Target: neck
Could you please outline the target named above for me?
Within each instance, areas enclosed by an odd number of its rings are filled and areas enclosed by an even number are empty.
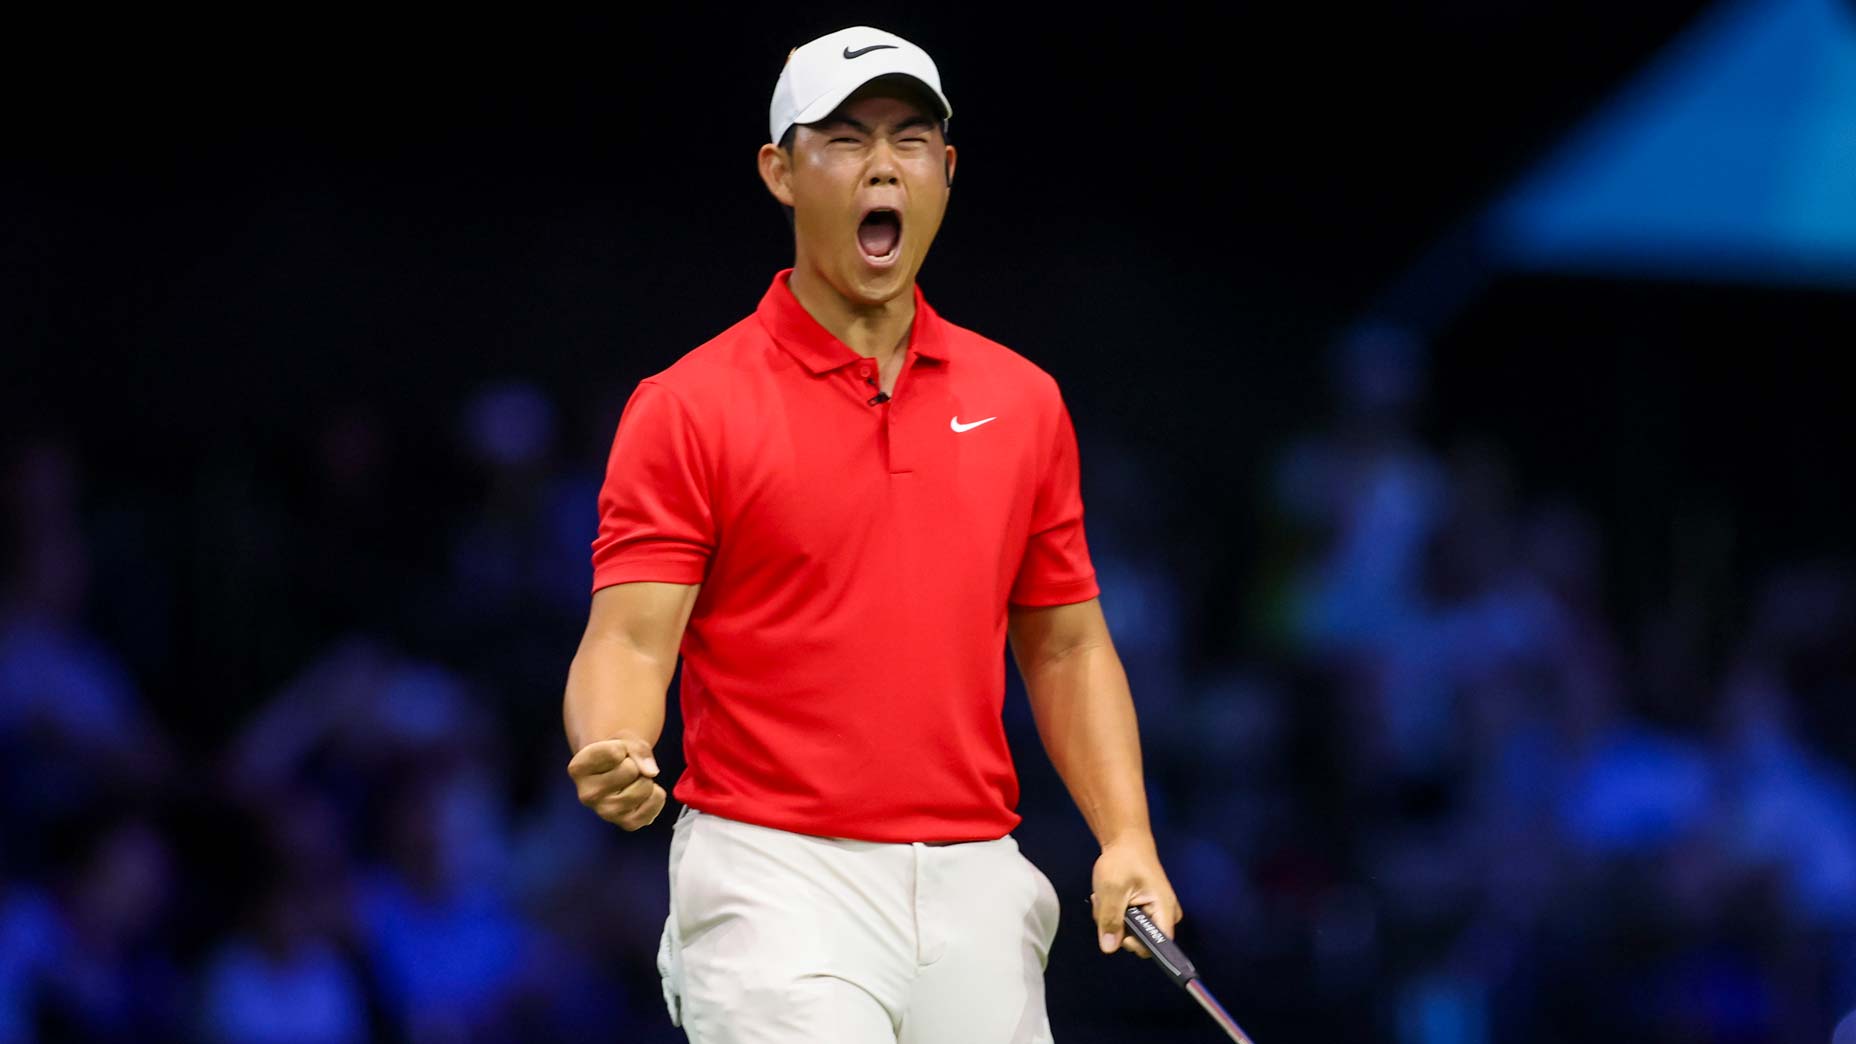
[[[906,346],[915,311],[914,283],[910,281],[898,295],[885,301],[870,303],[847,298],[801,258],[790,278],[790,288],[800,304],[819,324],[858,354],[885,362]]]

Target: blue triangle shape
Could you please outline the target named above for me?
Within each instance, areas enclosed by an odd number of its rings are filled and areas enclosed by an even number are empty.
[[[1856,285],[1856,15],[1835,0],[1735,0],[1717,7],[1661,54],[1648,69],[1518,182],[1487,214],[1484,240],[1507,265],[1515,267],[1762,282]]]

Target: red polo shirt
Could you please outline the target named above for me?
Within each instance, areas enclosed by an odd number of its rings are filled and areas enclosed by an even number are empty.
[[[639,385],[625,407],[611,450],[593,549],[594,589],[631,580],[702,584],[681,646],[685,771],[673,791],[679,801],[719,815],[806,834],[895,842],[997,839],[1017,825],[1018,786],[1001,722],[1008,604],[1043,606],[1085,601],[1099,593],[1085,542],[1074,430],[1054,379],[1019,354],[940,318],[916,289],[916,313],[905,363],[889,400],[875,403],[876,362],[851,350],[817,323],[790,292],[788,270],[777,275],[755,313]]]

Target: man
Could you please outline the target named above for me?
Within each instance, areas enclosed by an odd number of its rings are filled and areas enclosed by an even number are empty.
[[[1082,523],[1075,434],[1054,380],[1020,355],[939,318],[915,281],[944,214],[957,163],[944,131],[951,112],[931,58],[903,38],[861,26],[827,35],[792,52],[776,86],[758,172],[794,221],[795,265],[775,278],[755,313],[638,386],[619,421],[601,497],[591,618],[569,673],[563,710],[580,800],[627,831],[650,824],[666,803],[653,755],[679,650],[686,759],[670,856],[671,904],[659,957],[669,1009],[693,1041],[972,1042],[1048,1040],[1041,976],[1059,916],[1053,889],[1010,838],[1018,790],[1001,720],[1008,635],[1046,748],[1102,847],[1092,878],[1101,949],[1145,952],[1121,927],[1124,908],[1139,903],[1169,932],[1180,915],[1149,830],[1134,709],[1099,606]]]

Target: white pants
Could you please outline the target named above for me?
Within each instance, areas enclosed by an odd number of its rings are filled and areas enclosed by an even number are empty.
[[[1060,914],[1055,892],[1047,878],[1020,853],[1014,838],[953,844],[892,844],[815,837],[753,825],[685,808],[675,824],[669,858],[671,901],[658,960],[671,1017],[695,1044],[1035,1044],[1051,1040],[1044,1002],[1043,973]]]

